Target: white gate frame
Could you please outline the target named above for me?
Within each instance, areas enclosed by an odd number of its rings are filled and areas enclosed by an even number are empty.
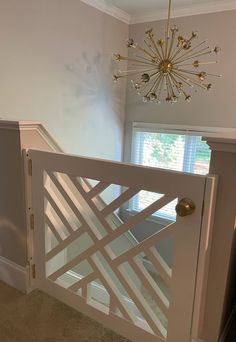
[[[218,181],[218,176],[207,175],[205,194],[205,202],[203,214],[201,235],[199,251],[198,266],[196,282],[196,288],[195,295],[193,316],[191,337],[193,342],[205,342],[200,338],[202,337],[203,321],[204,317],[206,296],[208,280],[208,276],[210,257],[213,229],[215,210],[217,193]]]
[[[198,265],[198,272],[196,288],[194,313],[193,315],[192,336],[195,341],[199,340],[199,332],[201,328],[201,318],[203,317],[202,313],[204,310],[204,293],[206,286],[206,279],[207,269],[210,247],[209,243],[211,235],[212,220],[211,220],[214,210],[217,179],[215,176],[210,176],[206,178],[206,185],[204,198],[207,204],[205,207],[202,226],[200,250]],[[31,284],[32,288],[39,287],[41,286],[40,281],[34,279],[35,250],[33,246],[32,240],[36,241],[41,236],[33,230],[32,223],[31,209],[30,209],[28,215],[28,232],[30,232],[30,236],[28,242],[30,249],[29,255],[31,262],[32,269],[31,276]],[[137,331],[136,326],[133,330],[132,326],[127,322],[122,320],[121,324],[119,324],[119,333],[135,340],[145,339],[146,335],[141,331]],[[64,294],[63,289],[48,286],[47,291],[52,295],[65,302],[74,308],[79,309],[75,303],[75,298],[79,298],[71,293]],[[104,318],[103,314],[98,312],[94,316],[94,309],[85,305],[83,308],[83,312],[91,317],[100,321],[100,322],[104,322]],[[32,209],[31,188],[31,184],[30,174],[26,183],[28,197],[28,207]],[[29,151],[29,156],[24,151],[26,161],[25,166],[25,170],[30,173],[28,161],[34,153],[34,151]],[[117,326],[113,321],[106,318],[106,321],[109,321],[109,326],[117,331]],[[34,214],[41,208],[34,208]],[[153,342],[157,342],[157,339],[154,335]],[[39,165],[33,170],[38,173],[37,169]],[[35,151],[35,153],[40,155],[40,151]],[[61,157],[65,155],[60,154],[56,154]],[[71,158],[75,158],[72,155]]]

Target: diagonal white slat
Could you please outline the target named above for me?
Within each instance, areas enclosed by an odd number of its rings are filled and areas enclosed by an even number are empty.
[[[113,212],[134,196],[141,190],[137,189],[134,189],[130,188],[121,194],[118,198],[113,201],[103,209],[101,211],[102,215],[105,217],[109,215],[109,214]]]
[[[90,218],[86,213],[87,212],[80,212],[79,207],[82,210],[84,204],[79,202],[71,190],[60,175],[57,175],[57,177],[52,173],[48,172],[49,175],[52,180],[60,193],[61,193],[69,206],[74,213],[79,219],[82,224],[82,225],[86,226],[89,221],[90,225],[90,228],[99,240],[103,237],[95,226]]]
[[[58,254],[59,253],[66,249],[72,243],[81,236],[88,230],[85,229],[87,228],[82,226],[79,229],[69,236],[64,240],[62,240],[60,244],[54,248],[49,252],[46,255],[45,260],[48,261]]]
[[[108,183],[100,182],[88,192],[88,197],[92,199],[93,198],[102,192],[111,184]]]
[[[45,212],[45,217],[47,216],[60,236],[62,240],[66,239],[68,236],[68,231],[65,227],[60,219],[57,214],[51,206],[49,202],[47,200],[47,205],[44,207],[46,207]]]
[[[159,241],[161,241],[166,237],[172,234],[173,234],[175,225],[176,224],[172,223],[170,225],[162,229],[153,235],[146,239],[136,246],[129,250],[113,260],[112,262],[114,266],[117,266],[128,261],[129,261],[135,256],[143,252],[146,254],[150,254],[152,253],[148,250],[151,248],[155,249],[154,245]],[[162,258],[160,257],[159,259],[155,259],[155,265],[160,273],[168,284],[170,283],[171,272],[169,268]]]
[[[91,256],[89,255],[96,253],[97,251],[97,247],[96,245],[92,245],[92,246],[67,263],[61,267],[47,278],[53,281],[54,281],[65,273],[72,269],[72,268],[76,266],[83,261],[89,259],[87,258]]]
[[[51,192],[49,193],[48,189],[45,188],[44,190],[46,199],[47,199],[54,210],[63,224],[70,234],[73,234],[74,231],[71,226],[67,219],[67,215],[65,210],[63,206],[55,195]]]
[[[127,274],[125,270],[123,270],[123,266],[119,266],[116,270],[116,274],[126,290],[131,299],[132,299],[148,324],[155,334],[160,335],[166,337],[166,330],[163,326],[159,319],[156,316],[144,298],[140,290],[139,290],[131,279],[131,277]]]
[[[133,260],[132,259],[129,263],[140,280],[143,285],[147,290],[161,310],[166,317],[168,316],[168,310],[169,302],[158,286],[155,282],[156,281],[151,281],[152,277],[148,274],[147,270],[145,273],[145,267],[141,265],[141,261]]]
[[[87,249],[87,254],[85,250],[85,252],[71,260],[70,262],[60,268],[54,273],[48,277],[52,280],[55,280],[63,274],[69,270],[74,267],[80,262],[87,257],[88,257],[97,250],[103,250],[104,247],[107,243],[107,237],[106,237],[101,240],[96,240],[96,236],[93,235],[92,238],[96,243],[96,246],[93,246]],[[150,238],[143,242],[143,243],[147,244],[147,247],[149,247],[149,243],[151,243],[151,238]],[[137,252],[138,253],[142,251],[142,250],[139,246],[133,247],[138,249]],[[171,228],[170,226],[165,228],[166,229],[165,234],[167,234],[169,229]],[[116,258],[118,259],[113,260],[112,263],[116,264],[115,263],[120,259]],[[161,232],[161,231],[157,233],[159,234],[158,239],[160,238]],[[108,236],[114,235],[115,231]],[[90,235],[92,233],[91,229],[90,231]],[[110,255],[110,260],[109,260],[111,263],[111,257]],[[119,258],[122,258],[122,254]],[[111,267],[115,266],[112,264]],[[164,233],[165,232],[161,233],[164,234]],[[104,252],[107,253],[107,251]],[[158,202],[160,201],[159,199]]]
[[[148,280],[150,284],[153,288],[165,306],[169,311],[170,305],[170,301],[163,292],[155,281],[149,273],[142,262],[144,261],[137,256],[135,257],[134,257],[133,261],[136,263],[140,270]],[[167,316],[168,318],[168,313]]]
[[[172,275],[172,270],[166,262],[162,257],[158,251],[155,247],[151,247],[150,250],[150,254],[151,252],[156,259],[160,265],[162,265],[163,270],[165,270],[165,271],[169,276],[170,278]]]
[[[74,292],[75,292],[84,287],[86,287],[86,286],[97,278],[97,276],[95,272],[93,272],[91,273],[83,278],[84,279],[81,279],[66,289],[73,291]]]
[[[75,186],[71,180],[69,175],[65,175],[65,179],[60,175],[58,173],[55,181],[60,192],[67,196],[67,202],[72,208],[73,212],[78,211],[80,216],[79,217],[81,221],[84,225],[88,223],[90,227],[97,239],[102,239],[102,235],[99,229],[98,223],[100,224],[101,228],[107,232],[113,231],[107,222],[103,221],[103,223],[101,222],[102,218],[95,223],[98,218],[97,216],[100,212],[99,211],[92,201],[92,200],[88,199],[88,195],[76,178],[75,179],[76,182],[77,180],[76,193],[73,191],[76,189],[72,188]],[[68,181],[70,185],[68,188]],[[79,192],[78,187],[80,190]]]
[[[101,214],[100,212],[94,203],[89,197],[88,195],[83,188],[77,181],[76,183],[77,179],[74,177],[68,176],[77,190],[83,197],[86,202],[101,224],[106,230],[108,232],[112,232],[113,230],[111,227]]]
[[[91,284],[88,284],[81,288],[82,297],[86,300],[87,304],[91,299]]]
[[[63,240],[57,230],[52,222],[52,220],[47,216],[49,215],[45,214],[45,222],[48,226],[56,239],[60,244],[61,242],[62,244]]]
[[[160,321],[156,316],[150,307],[147,303],[140,291],[133,282],[130,277],[124,269],[123,271],[123,266],[113,267],[111,259],[111,256],[107,250],[104,249],[100,251],[108,264],[128,294],[135,304],[154,333],[158,335],[166,336],[166,330]]]
[[[119,305],[119,308],[121,312],[124,316],[125,318],[135,323],[136,319],[136,318],[125,302],[123,297],[109,274],[96,255],[93,255],[92,257],[88,259],[88,261],[97,274],[99,279],[101,280],[111,297],[112,296]]]
[[[163,266],[163,262],[162,264],[161,259],[163,260],[158,252],[155,254],[150,250],[146,250],[145,253],[148,259],[153,265],[156,270],[160,276],[165,282],[168,285],[170,285],[170,282],[171,278],[168,273],[169,269],[170,268],[164,268],[166,264],[166,262]],[[153,250],[156,250],[154,247]]]
[[[63,197],[66,201],[69,206],[76,216],[77,217],[78,217],[82,224],[86,223],[83,218],[75,203],[77,203],[74,201],[74,197],[70,190],[67,186],[65,187],[62,186],[65,185],[61,182],[63,182],[62,178],[59,178],[60,176],[58,175],[58,179],[53,172],[48,172],[49,177],[57,188],[60,193],[61,193]],[[60,181],[58,180],[60,179]]]
[[[140,212],[123,224],[117,229],[103,239],[103,244],[107,244],[111,242],[115,239],[128,231],[154,213],[169,203],[174,199],[172,198],[167,196],[163,196],[163,197],[156,201]]]
[[[109,312],[110,314],[121,315],[121,314],[118,307],[119,307],[119,305],[114,298],[110,298],[110,301],[109,306],[110,312]]]
[[[70,269],[74,267],[87,258],[88,258],[94,253],[99,250],[103,250],[105,243],[105,239],[99,240],[95,234],[94,235],[93,231],[90,226],[86,224],[85,228],[86,227],[88,228],[87,232],[94,242],[94,245],[90,247],[85,251],[76,257],[71,260],[71,261],[59,268],[59,269],[49,276],[49,279],[54,281],[63,274],[70,270]]]

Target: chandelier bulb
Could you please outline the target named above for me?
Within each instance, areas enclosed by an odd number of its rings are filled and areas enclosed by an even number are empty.
[[[132,48],[130,47],[134,48],[135,47],[134,40],[133,38],[129,38],[127,41],[127,44],[126,44],[128,48]]]
[[[157,100],[157,95],[155,93],[151,93],[150,96],[150,101],[154,102],[155,101]]]
[[[192,99],[191,95],[187,95],[185,98],[185,101],[189,103],[189,101],[190,103]]]
[[[143,102],[145,103],[150,102],[150,97],[148,95],[144,95],[146,96],[143,96]]]
[[[216,46],[213,51],[217,54],[218,53],[221,51],[221,48],[217,46]]]

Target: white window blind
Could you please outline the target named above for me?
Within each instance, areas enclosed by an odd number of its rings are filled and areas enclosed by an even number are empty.
[[[175,132],[150,132],[140,129],[134,129],[133,136],[132,163],[171,170],[200,174],[204,175],[209,172],[209,165],[211,152],[206,142],[202,141],[200,135],[179,134]],[[162,194],[151,193],[146,191],[141,191],[137,197],[130,202],[130,209],[137,211],[144,209],[148,205],[162,196]],[[177,201],[174,201],[158,212],[156,215],[168,219],[175,219],[175,208]]]

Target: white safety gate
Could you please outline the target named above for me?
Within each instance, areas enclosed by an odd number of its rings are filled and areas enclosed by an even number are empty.
[[[204,204],[205,208],[209,207],[207,192],[212,189],[206,191],[207,177],[163,170],[66,155],[61,153],[57,153],[29,150],[26,155],[32,162],[32,209],[34,216],[34,245],[36,277],[36,286],[43,291],[59,299],[121,334],[134,341],[157,342],[190,342],[200,237]],[[183,216],[175,215],[170,222],[159,215],[166,208],[173,213],[176,203],[185,198],[191,199],[195,207],[191,215]],[[135,233],[136,229],[145,230],[147,222],[152,224],[156,230],[146,234],[144,239],[137,239]],[[143,208],[137,212],[130,210],[130,204],[135,198],[143,201]],[[128,219],[124,219],[123,213],[128,213]]]

